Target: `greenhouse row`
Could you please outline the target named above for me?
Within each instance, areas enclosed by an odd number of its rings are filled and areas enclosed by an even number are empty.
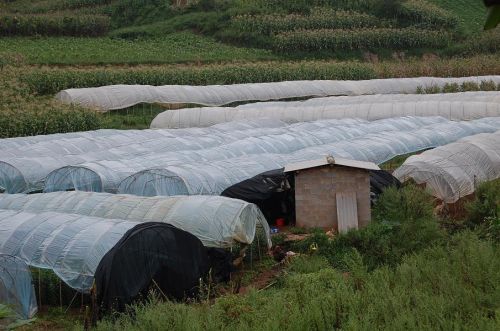
[[[243,132],[260,128],[277,128],[286,126],[287,124],[278,120],[262,119],[253,119],[255,120],[233,121],[229,123],[223,123],[206,128],[192,128],[180,130],[124,130],[104,129],[93,131],[59,134],[43,135],[3,139],[0,148],[2,155],[9,156],[21,156],[25,157],[57,153],[62,155],[73,154],[81,154],[87,152],[93,152],[128,146],[132,148],[138,144],[144,143],[148,142],[153,145],[155,140],[162,138],[189,137],[223,136],[228,133],[239,132]]]
[[[335,120],[300,123],[288,126],[286,131],[269,130],[265,135],[249,137],[211,148],[162,153],[155,152],[149,155],[127,159],[127,162],[120,162],[120,159],[111,159],[60,168],[50,173],[45,182],[45,192],[75,189],[91,191],[104,191],[116,194],[120,182],[130,175],[149,168],[161,166],[208,162],[231,159],[237,157],[270,153],[287,154],[306,148],[361,136],[366,134],[385,131],[412,130],[427,125],[447,120],[437,117],[435,118],[413,118],[389,119],[367,123]]]
[[[202,150],[188,150],[165,153],[154,153],[136,158],[125,158],[65,166],[54,170],[42,182],[47,192],[77,189],[81,190],[114,193],[118,192],[142,195],[220,194],[225,188],[263,172],[283,167],[288,162],[293,162],[330,154],[355,159],[380,163],[398,155],[450,143],[468,135],[486,132],[494,132],[500,128],[500,121],[497,117],[465,122],[455,122],[440,118],[408,117],[410,118],[395,118],[365,123],[327,126],[332,122],[324,121],[295,124],[288,134],[269,135],[240,140],[236,142]],[[193,182],[199,177],[206,184],[186,185],[186,181]],[[158,174],[158,167],[164,169],[166,173],[171,175]],[[29,167],[30,171],[39,172],[40,168]]]
[[[386,131],[407,131],[438,123],[447,123],[451,126],[460,125],[439,117],[409,117],[405,118],[394,118],[370,122],[352,119],[319,121],[275,126],[220,132],[209,128],[200,130],[206,134],[195,135],[200,129],[179,130],[180,136],[172,137],[173,130],[147,130],[143,132],[147,138],[140,138],[140,131],[135,133],[138,142],[136,144],[124,145],[104,151],[109,141],[116,142],[129,141],[131,134],[124,130],[125,140],[117,132],[111,139],[91,138],[91,143],[86,139],[71,139],[67,140],[35,143],[17,150],[8,149],[14,156],[0,158],[0,188],[9,193],[24,193],[45,190],[50,191],[76,189],[116,193],[119,184],[126,177],[149,168],[165,165],[222,160],[254,154],[273,153],[279,154],[296,152],[301,149],[332,143],[346,139],[351,139],[368,134]],[[478,120],[469,122],[485,132],[496,131],[495,120]],[[33,156],[15,157],[16,153],[28,148]],[[97,152],[85,152],[89,145],[96,147]],[[169,131],[167,137],[162,131]]]
[[[166,111],[157,115],[151,124],[151,128],[171,128],[205,127],[221,123],[242,120],[250,120],[258,118],[267,118],[284,121],[288,123],[326,119],[358,118],[371,121],[385,118],[405,116],[441,116],[451,120],[469,120],[487,117],[500,116],[500,92],[492,91],[488,92],[470,92],[435,94],[413,94],[349,96],[315,98],[304,101],[272,102],[253,103],[234,107],[220,107],[186,108]]]
[[[84,133],[90,137],[78,137],[66,139],[54,134],[51,140],[37,141],[35,136],[32,141],[27,138],[14,138],[2,140],[10,147],[3,150],[0,159],[0,190],[4,190],[8,193],[32,192],[42,189],[45,178],[50,172],[64,166],[106,159],[122,159],[135,157],[154,152],[162,152],[207,148],[221,145],[225,143],[264,133],[267,128],[274,129],[281,128],[281,131],[271,131],[284,133],[286,124],[278,121],[267,121],[267,124],[260,120],[247,123],[238,122],[221,125],[225,130],[219,130],[218,126],[205,129],[167,130],[106,130],[107,135],[102,135],[102,130]]]
[[[158,285],[164,294],[179,299],[186,297],[199,285],[199,281],[205,277],[209,269],[207,250],[195,236],[165,223],[140,223],[131,221],[52,212],[32,212],[0,209],[0,253],[20,258],[32,268],[45,269],[52,271],[70,287],[80,292],[89,293],[95,283],[97,291],[97,298],[100,305],[109,306],[117,299],[127,303],[148,287],[152,280],[161,273],[165,276],[157,279]],[[18,295],[21,300],[27,300],[29,296]],[[30,305],[25,301],[24,306]]]
[[[241,122],[229,123],[204,129],[166,130],[122,131],[115,130],[112,135],[106,135],[104,139],[100,131],[96,131],[96,137],[68,139],[56,139],[40,142],[17,148],[12,148],[4,150],[0,159],[0,168],[2,172],[0,179],[0,187],[10,193],[32,192],[43,189],[45,178],[50,172],[66,166],[92,162],[102,160],[138,159],[139,164],[144,168],[141,161],[146,154],[152,154],[174,152],[185,150],[200,150],[240,141],[265,135],[279,136],[299,131],[304,133],[309,129],[327,128],[331,125],[330,132],[340,125],[369,124],[365,121],[348,119],[350,120],[333,120],[320,123],[305,123],[293,125],[287,125],[278,121],[250,121],[248,125]],[[11,146],[15,146],[16,139],[6,139]],[[121,167],[131,167],[135,163],[131,161]],[[226,127],[224,131],[220,131],[220,126]],[[128,172],[135,172],[133,168]],[[119,167],[115,161],[114,166]]]
[[[0,195],[0,209],[34,212],[38,213],[48,211],[96,217],[107,219],[118,219],[136,222],[156,222],[167,223],[194,235],[207,247],[218,247],[223,248],[232,247],[235,243],[249,244],[253,242],[257,228],[261,228],[267,237],[267,245],[270,245],[269,228],[266,220],[259,209],[253,204],[240,200],[217,196],[138,197],[138,196],[76,191],[72,192],[59,192],[27,195],[23,194]]]
[[[433,124],[411,131],[388,131],[366,135],[352,139],[342,140],[334,143],[305,148],[289,154],[277,154],[273,153],[247,156],[205,163],[196,162],[179,164],[180,165],[145,170],[124,179],[119,186],[118,192],[131,194],[142,195],[214,194],[218,195],[227,188],[237,183],[263,172],[284,167],[287,164],[316,159],[322,155],[372,162],[379,164],[398,156],[450,143],[466,136],[484,132],[494,132],[500,128],[500,118],[492,118],[466,122],[449,122]]]
[[[161,86],[139,85],[116,85],[88,88],[67,89],[59,92],[55,97],[61,101],[103,111],[126,108],[141,103],[172,104],[194,104],[206,106],[221,106],[236,102],[242,102],[275,100],[295,98],[351,95],[416,93],[419,89],[434,88],[442,88],[446,85],[469,83],[481,84],[481,82],[492,82],[496,84],[500,84],[500,76],[478,76],[476,77],[446,78],[429,77],[380,79],[353,81],[344,80],[288,81],[269,83],[260,83],[202,86],[173,85]]]
[[[442,146],[408,158],[401,167],[394,172],[395,176],[402,181],[413,180],[419,184],[425,184],[426,188],[435,196],[447,203],[453,203],[461,198],[472,194],[480,183],[500,178],[500,131],[489,134],[485,133],[464,138],[450,144]]]

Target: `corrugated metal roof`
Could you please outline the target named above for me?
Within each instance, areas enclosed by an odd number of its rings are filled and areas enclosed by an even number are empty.
[[[314,168],[323,166],[328,165],[337,165],[349,167],[356,168],[371,170],[380,170],[380,168],[375,164],[371,162],[360,161],[340,158],[334,158],[331,156],[323,158],[314,160],[310,160],[291,164],[285,165],[285,172],[291,172],[306,169]]]

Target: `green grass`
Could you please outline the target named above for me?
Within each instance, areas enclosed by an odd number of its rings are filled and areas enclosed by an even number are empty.
[[[484,23],[486,19],[487,8],[484,5],[482,0],[428,0],[428,1],[438,5],[456,15],[459,19],[461,25],[465,30],[466,33],[477,33],[483,30]]]
[[[129,64],[203,63],[210,62],[251,61],[274,59],[278,58],[269,51],[231,46],[220,43],[211,38],[201,36],[187,32],[178,32],[160,39],[138,40],[132,41],[120,39],[100,38],[68,38],[60,37],[38,38],[0,38],[0,53],[20,54],[28,64],[72,65]]]
[[[101,114],[98,116],[101,123],[99,127],[109,129],[148,129],[153,119],[160,113],[165,111],[167,109],[152,105],[138,105],[128,109],[118,111],[114,111]]]

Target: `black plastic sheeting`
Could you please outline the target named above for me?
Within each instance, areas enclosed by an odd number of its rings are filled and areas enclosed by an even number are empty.
[[[402,183],[390,173],[384,170],[370,170],[370,187],[371,193],[377,196],[381,194],[386,187],[393,186],[400,188]]]
[[[230,187],[223,191],[220,195],[232,198],[239,199],[256,204],[261,210],[269,223],[273,224],[276,218],[284,217],[289,223],[295,221],[295,206],[293,186],[293,176],[284,172],[283,168],[262,173]]]
[[[147,291],[151,288],[158,290],[164,295],[172,299],[181,299],[196,296],[200,280],[207,276],[209,268],[209,259],[206,249],[198,238],[191,234],[168,224],[151,222],[139,224],[127,232],[122,238],[102,259],[95,273],[95,278],[97,294],[97,304],[104,310],[112,309],[121,311],[136,298],[147,296]]]
[[[234,271],[233,264],[233,257],[230,251],[221,248],[209,247],[207,250],[209,260],[210,268],[210,279],[217,283],[222,282],[226,282],[230,281],[230,274]]]

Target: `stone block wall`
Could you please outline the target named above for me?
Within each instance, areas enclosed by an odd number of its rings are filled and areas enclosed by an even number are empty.
[[[336,192],[355,192],[357,198],[359,227],[367,225],[370,221],[371,217],[370,194],[370,179],[368,170],[332,165],[326,165],[326,166],[302,170],[295,172],[296,226],[309,228],[314,227],[325,228],[338,230],[337,212],[336,205]]]

